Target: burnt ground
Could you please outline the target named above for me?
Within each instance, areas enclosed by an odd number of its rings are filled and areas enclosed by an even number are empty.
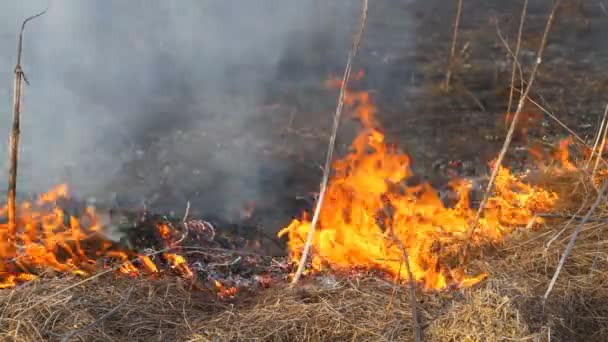
[[[132,161],[124,164],[119,175],[104,189],[116,197],[104,202],[115,207],[137,210],[142,207],[142,198],[150,211],[181,214],[187,200],[192,202],[191,216],[215,218],[239,223],[240,215],[224,215],[223,199],[239,195],[251,186],[260,186],[253,199],[255,210],[246,223],[273,234],[303,210],[310,208],[312,195],[318,188],[337,92],[325,89],[322,82],[331,74],[341,74],[350,44],[348,37],[357,30],[358,12],[340,15],[352,15],[352,27],[332,25],[332,17],[341,11],[337,5],[323,5],[320,15],[320,31],[314,38],[294,36],[276,71],[276,77],[258,85],[264,90],[264,101],[241,132],[232,137],[215,137],[213,127],[207,127],[199,116],[201,130],[188,131],[188,125],[173,121],[146,128],[150,133],[132,151]],[[512,61],[497,33],[497,27],[513,47],[523,1],[465,0],[451,90],[448,94],[440,89],[447,65],[456,1],[395,1],[370,1],[367,28],[355,68],[365,70],[366,78],[352,86],[371,91],[389,141],[412,155],[414,170],[439,186],[448,178],[441,166],[458,160],[461,175],[485,175],[487,162],[496,156],[506,132],[504,123]],[[608,17],[600,1],[571,1],[558,12],[532,96],[584,138],[592,138],[601,117],[608,81],[608,46],[602,37],[608,28]],[[531,67],[552,1],[532,1],[527,16],[521,55],[526,80]],[[549,144],[566,135],[565,131],[532,106],[526,106],[530,126],[528,139],[517,139],[512,150],[540,143]],[[254,156],[261,166],[251,167],[251,180],[214,169],[213,156],[222,155],[222,149],[231,144],[242,146],[243,155]],[[193,90],[176,83],[173,93],[150,101],[150,108],[169,113],[178,101],[186,105],[185,115],[197,113],[196,101],[185,95]],[[338,154],[344,154],[358,126],[355,120],[345,114],[338,139]],[[165,144],[206,146],[204,153],[187,149],[182,153],[170,153],[162,149]],[[526,152],[511,153],[510,162],[526,159]],[[342,45],[327,36],[327,31],[345,38]],[[234,74],[248,73],[248,67],[234,69]],[[238,100],[239,86],[234,84],[234,98]],[[208,155],[209,146],[214,146],[214,155]],[[157,135],[158,129],[170,134]],[[249,164],[238,165],[246,170]],[[236,154],[225,158],[240,158]]]

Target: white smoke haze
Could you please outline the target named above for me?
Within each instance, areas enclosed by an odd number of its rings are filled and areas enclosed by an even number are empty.
[[[67,182],[76,194],[104,196],[125,165],[152,154],[159,160],[169,158],[172,164],[154,166],[167,169],[167,177],[160,179],[133,180],[133,188],[167,186],[179,191],[195,187],[213,189],[209,202],[218,207],[239,206],[260,196],[257,184],[262,164],[252,151],[251,141],[263,140],[268,136],[263,124],[252,125],[257,107],[263,104],[264,85],[277,77],[277,68],[285,54],[305,53],[313,36],[324,29],[329,41],[327,48],[350,45],[350,34],[356,27],[359,1],[340,2],[339,6],[325,6],[333,26],[319,20],[318,0],[199,0],[168,1],[164,0],[129,1],[109,0],[55,0],[47,14],[29,23],[25,33],[23,66],[30,85],[24,89],[18,187],[19,192],[40,192],[59,182]],[[10,127],[13,76],[18,30],[23,19],[46,8],[49,2],[40,0],[0,1],[0,142],[0,179],[6,179],[7,144]],[[185,134],[205,136],[216,144],[195,145],[179,137]],[[179,171],[181,160],[196,160],[200,168]],[[293,37],[303,37],[300,50],[287,52],[294,44]]]

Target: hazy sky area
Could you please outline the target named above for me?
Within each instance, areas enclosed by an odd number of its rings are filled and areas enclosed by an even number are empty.
[[[25,35],[23,66],[31,85],[26,87],[23,99],[21,149],[19,169],[19,190],[24,191],[41,191],[59,182],[68,182],[77,194],[102,194],[124,165],[143,153],[174,155],[203,160],[204,168],[200,174],[189,172],[187,177],[177,177],[180,184],[214,185],[217,180],[203,175],[222,175],[235,181],[221,186],[232,189],[239,201],[257,197],[256,177],[259,173],[258,159],[240,146],[230,144],[230,140],[248,133],[251,139],[265,138],[265,131],[247,131],[255,108],[263,103],[263,84],[277,76],[277,66],[296,34],[302,37],[321,31],[314,0],[266,0],[262,1],[222,0],[138,0],[55,0],[46,15],[28,23]],[[6,147],[10,126],[13,72],[18,29],[23,19],[44,9],[49,2],[37,0],[0,1],[0,140],[5,148],[0,149],[0,179],[6,179]],[[221,151],[214,146],[200,146],[165,138],[177,131],[196,134],[204,128],[208,134],[227,139]],[[350,44],[350,33],[357,29],[349,24],[342,33],[328,31],[328,37]],[[352,19],[360,5],[359,0],[341,4],[344,16]],[[154,141],[165,141],[162,151],[145,151],[144,147]],[[214,197],[215,202],[229,200]]]

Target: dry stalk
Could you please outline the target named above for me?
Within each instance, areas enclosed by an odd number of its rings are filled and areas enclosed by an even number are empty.
[[[450,52],[449,60],[445,78],[444,89],[446,92],[450,90],[450,85],[452,74],[452,70],[456,48],[457,41],[460,21],[461,15],[462,10],[463,0],[458,0],[457,11],[455,18],[455,22],[454,24],[452,42]]]
[[[579,136],[576,132],[564,123],[546,108],[533,99],[528,95],[526,98],[527,101],[534,105],[550,118],[563,128],[582,145],[590,148],[585,140]],[[514,53],[510,48],[506,40],[503,36],[497,23],[496,27],[498,36],[509,54],[514,60],[522,80],[522,89],[523,89],[523,85],[522,68]],[[599,142],[599,136],[607,115],[605,111],[605,115],[597,135],[593,149],[594,152]],[[511,90],[521,95],[524,91],[516,88],[512,85]],[[593,155],[593,151],[587,163],[587,168],[588,168]],[[539,94],[540,99],[546,103],[546,100]],[[602,158],[603,165],[608,163]]]
[[[492,173],[484,194],[483,198],[476,213],[474,220],[468,232],[466,245],[464,251],[466,257],[470,243],[471,238],[477,226],[482,213],[493,189],[498,172],[504,158],[511,142],[515,129],[515,128],[524,105],[535,79],[539,68],[542,63],[542,58],[554,17],[561,0],[557,0],[554,5],[549,15],[537,54],[536,62],[530,76],[525,89],[519,100],[517,108],[512,120],[510,127],[498,157],[494,163]]]
[[[26,24],[30,21],[45,14],[49,8],[35,15],[26,18],[22,23],[18,38],[17,56],[17,60],[15,68],[13,107],[12,125],[11,132],[9,139],[9,164],[8,187],[8,201],[7,205],[8,209],[8,227],[7,236],[8,240],[12,242],[16,231],[16,193],[17,177],[18,155],[18,149],[20,133],[20,124],[21,102],[23,86],[23,82],[29,84],[23,70],[21,65],[23,45],[23,37]]]
[[[186,206],[186,207],[183,218],[182,219],[182,223],[186,223],[187,218],[188,220],[190,209],[190,201],[187,201]]]
[[[599,151],[597,152],[597,156],[591,176],[592,178],[594,177],[596,172],[599,165],[600,160],[602,160],[602,154],[604,150],[606,142],[606,135],[608,131],[608,125],[604,125],[603,130],[603,132],[601,138],[601,145]],[[608,103],[605,108],[604,115],[604,119],[605,119],[608,113]],[[598,133],[598,138],[600,133],[602,129],[602,128],[601,127]],[[591,153],[592,157],[595,150],[595,146],[594,149]]]
[[[534,105],[550,118],[563,128],[573,137],[581,144],[585,146],[588,146],[585,140],[582,138],[573,130],[564,123],[546,108],[544,107],[529,96],[528,95],[525,99]],[[517,91],[521,93],[521,91],[517,90],[515,91]]]
[[[519,74],[520,82],[520,87],[522,90],[524,86],[523,73],[522,67],[518,60],[514,58],[515,54],[511,49],[506,39],[501,32],[498,20],[496,20],[496,27],[497,35],[499,39],[504,46],[507,52],[514,60],[515,65],[517,70]],[[515,88],[513,83],[510,88],[511,91],[521,91]],[[508,122],[508,116],[505,116],[505,127]],[[510,105],[507,113],[510,113]],[[512,99],[511,94],[509,99]]]
[[[602,134],[602,132],[606,123],[606,119],[608,114],[608,105],[606,109],[604,112],[604,114],[594,141],[594,144],[586,164],[586,168],[588,169],[589,168],[594,156]],[[602,157],[601,156],[601,153],[600,151],[598,158]]]
[[[519,53],[521,45],[521,41],[527,8],[528,4],[528,0],[524,0],[523,8],[521,14],[516,46],[512,57],[513,59],[512,67],[511,82],[509,98],[507,110],[507,114],[510,114],[512,106],[515,84],[516,71],[519,64],[518,60],[519,56]]]
[[[368,4],[368,0],[363,0],[361,14],[359,31],[354,39],[352,47],[348,57],[339,94],[337,107],[334,116],[332,133],[328,145],[328,149],[325,162],[320,190],[307,238],[297,270],[291,284],[296,284],[299,280],[304,270],[307,259],[309,254],[316,225],[318,221],[327,186],[333,158],[333,153],[335,146],[335,142],[341,115],[344,103],[344,99],[347,85],[349,80],[352,67],[352,61],[357,54],[364,31],[367,17]]]
[[[412,309],[412,318],[414,333],[415,342],[421,342],[423,338],[422,337],[422,331],[420,323],[418,316],[418,309],[417,311],[418,302],[416,296],[415,285],[415,281],[411,269],[409,259],[409,255],[405,246],[402,241],[397,238],[391,230],[391,235],[394,242],[398,244],[402,251],[405,265],[408,276],[408,287],[410,300],[410,304]]]
[[[555,272],[549,285],[546,292],[543,297],[543,300],[546,301],[555,284],[568,256],[572,249],[575,243],[576,239],[585,223],[588,221],[591,215],[596,209],[603,200],[605,195],[606,190],[608,187],[608,182],[604,182],[604,183],[593,205],[587,212],[573,233],[569,242],[559,262]]]
[[[587,145],[589,144],[575,132],[561,121],[552,113],[546,108],[541,105],[528,96],[527,99],[530,103],[534,104],[535,106],[561,126],[573,137],[578,141],[581,145],[591,149],[591,146]],[[601,153],[599,156],[603,166],[608,166],[608,161],[601,157]],[[541,96],[543,95],[538,94],[541,100],[549,107],[547,101]],[[520,92],[520,90],[516,90]],[[586,170],[581,170],[584,171]]]

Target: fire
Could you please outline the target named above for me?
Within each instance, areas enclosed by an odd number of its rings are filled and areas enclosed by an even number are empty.
[[[469,192],[472,183],[464,179],[454,179],[450,185],[459,195],[455,205],[448,207],[441,201],[436,192],[429,184],[409,185],[404,183],[412,174],[409,156],[388,145],[375,119],[376,109],[366,91],[347,91],[345,101],[362,123],[363,129],[352,144],[351,152],[333,164],[334,173],[328,187],[318,226],[313,237],[312,272],[327,268],[338,270],[362,269],[383,271],[393,278],[408,280],[407,268],[404,264],[404,248],[409,256],[409,266],[415,280],[428,289],[440,289],[448,287],[469,287],[484,279],[486,275],[467,276],[458,256],[465,244],[476,210],[470,206]],[[557,199],[556,194],[525,184],[505,168],[500,168],[494,192],[470,241],[475,246],[501,241],[518,226],[526,226],[537,212],[542,212],[553,207]],[[280,231],[279,236],[287,235],[290,257],[297,262],[310,228],[310,221],[304,215]]]
[[[62,184],[41,195],[34,201],[27,201],[20,203],[17,209],[17,230],[13,233],[9,232],[7,223],[0,222],[0,288],[10,288],[20,283],[36,279],[38,274],[49,272],[69,273],[80,276],[86,276],[100,269],[104,261],[118,262],[118,272],[131,276],[159,273],[156,265],[148,256],[138,255],[134,252],[122,249],[103,237],[101,224],[94,209],[89,206],[79,218],[66,214],[58,202],[67,200],[69,196],[67,185]],[[166,253],[163,255],[172,268],[176,269],[181,277],[192,278],[193,274],[182,256]],[[167,238],[171,235],[170,226],[158,226],[162,236]],[[6,217],[7,207],[0,207],[0,217]]]
[[[214,284],[217,291],[217,293],[218,297],[223,299],[230,298],[234,297],[237,294],[238,290],[236,287],[227,287],[223,285],[220,281],[216,280],[214,280]]]
[[[342,84],[342,79],[341,79],[336,76],[332,76],[324,82],[325,87],[331,89],[337,88],[341,88]],[[358,69],[360,70],[350,76],[350,79],[354,81],[359,81],[363,79],[365,75],[365,73],[363,69]]]
[[[573,171],[578,170],[576,166],[570,162],[569,157],[569,147],[572,142],[572,137],[567,138],[560,141],[557,149],[554,154],[554,158],[560,163],[562,168],[566,171]]]

